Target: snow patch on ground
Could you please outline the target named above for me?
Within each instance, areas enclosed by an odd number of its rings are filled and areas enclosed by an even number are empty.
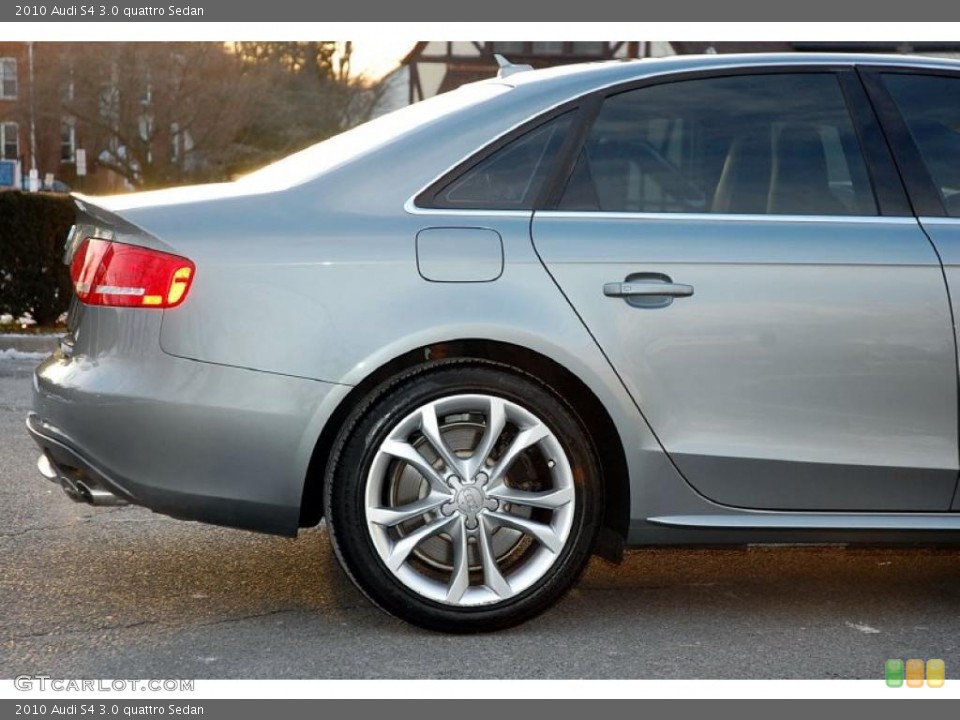
[[[51,353],[47,352],[31,352],[14,349],[0,349],[0,360],[41,360],[47,357]]]
[[[866,624],[862,623],[854,623],[848,621],[844,623],[849,627],[863,633],[868,634],[879,634],[881,631]]]

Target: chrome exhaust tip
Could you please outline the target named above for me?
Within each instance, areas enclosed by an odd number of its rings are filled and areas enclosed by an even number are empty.
[[[62,470],[56,466],[47,453],[43,453],[38,460],[37,465],[39,472],[47,479],[58,483],[64,492],[72,501],[97,506],[121,506],[129,504],[128,501],[118,496],[98,485],[88,480],[81,474],[79,478],[71,476],[71,472]]]
[[[123,506],[129,504],[127,501],[102,488],[90,485],[83,481],[78,481],[76,485],[85,502],[94,506]]]
[[[74,482],[62,476],[59,481],[61,487],[64,492],[73,502],[80,503],[85,503],[87,501],[83,494]]]

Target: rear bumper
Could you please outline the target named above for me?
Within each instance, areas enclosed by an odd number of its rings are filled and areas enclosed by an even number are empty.
[[[68,357],[58,351],[37,368],[34,378],[34,410],[27,419],[27,429],[61,476],[79,477],[125,501],[178,518],[285,535],[297,534],[303,486],[314,442],[319,433],[318,409],[336,385],[181,359],[160,352],[134,356]]]

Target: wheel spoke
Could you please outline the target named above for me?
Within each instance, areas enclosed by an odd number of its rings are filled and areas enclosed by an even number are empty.
[[[484,468],[487,460],[496,442],[499,438],[506,424],[505,404],[501,398],[490,397],[486,426],[483,437],[466,464],[466,472],[467,478],[471,478],[480,470]]]
[[[396,507],[380,507],[367,509],[367,517],[368,521],[387,527],[392,527],[425,514],[438,508],[449,500],[450,495],[432,492],[425,497],[405,505]]]
[[[479,544],[484,576],[484,584],[500,598],[506,598],[512,596],[513,592],[508,582],[503,576],[498,566],[497,561],[492,549],[490,535],[491,529],[485,516],[481,515],[479,538]]]
[[[453,571],[448,586],[446,601],[450,603],[459,603],[470,584],[469,571],[469,564],[468,539],[462,518],[451,529],[451,536],[453,540]]]
[[[502,484],[507,470],[522,452],[550,435],[548,428],[541,423],[537,424],[522,430],[514,439],[510,446],[499,459],[491,473],[491,481],[488,486],[487,493]]]
[[[449,472],[463,476],[462,461],[450,450],[439,429],[436,408],[432,405],[428,405],[421,410],[421,432],[446,465]]]
[[[534,521],[508,513],[498,512],[492,512],[485,516],[498,525],[515,529],[520,531],[536,540],[544,547],[554,554],[558,553],[563,547],[563,540],[550,525]]]
[[[552,510],[559,509],[573,500],[574,496],[573,488],[567,487],[540,492],[528,492],[501,485],[487,493],[491,497],[503,502],[537,508]]]
[[[441,475],[413,446],[408,443],[387,438],[381,445],[381,450],[386,453],[407,463],[423,476],[433,491],[447,494],[451,493],[449,486]]]
[[[450,530],[460,518],[453,516],[451,517],[441,517],[419,528],[395,543],[386,559],[387,565],[391,571],[397,572],[404,563],[412,551],[423,541],[441,532]]]

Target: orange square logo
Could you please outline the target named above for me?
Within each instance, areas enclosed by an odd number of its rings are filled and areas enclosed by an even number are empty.
[[[908,659],[905,664],[906,686],[913,688],[918,688],[923,686],[924,682],[924,661],[919,659]]]

